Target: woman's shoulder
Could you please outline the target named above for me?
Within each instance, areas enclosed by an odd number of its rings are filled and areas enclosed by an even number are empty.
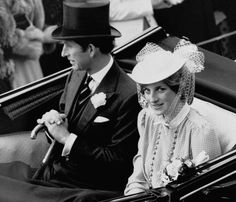
[[[202,129],[202,128],[211,130],[212,129],[213,129],[211,125],[204,116],[199,113],[196,109],[190,108],[189,114],[188,116],[188,120],[187,120],[191,126],[192,127],[198,129]]]
[[[138,117],[138,126],[144,127],[145,126],[146,118],[146,113],[147,113],[146,109],[143,109],[139,112]]]
[[[157,116],[152,112],[153,111],[147,108],[144,108],[139,112],[138,117],[138,126],[143,128],[147,128],[148,126],[148,128],[152,127],[153,123],[157,121]]]
[[[155,118],[154,114],[147,108],[143,108],[139,113],[138,115],[138,119],[144,121],[151,120]]]

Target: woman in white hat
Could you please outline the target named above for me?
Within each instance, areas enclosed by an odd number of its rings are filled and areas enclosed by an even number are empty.
[[[141,192],[151,188],[155,188],[163,186],[179,176],[171,176],[166,173],[167,166],[177,162],[177,159],[189,159],[194,161],[199,154],[204,154],[202,161],[215,158],[221,154],[220,144],[213,130],[210,125],[197,111],[190,107],[193,100],[195,82],[194,73],[199,72],[203,69],[204,57],[203,53],[199,51],[196,46],[185,40],[180,40],[173,52],[164,50],[155,44],[149,43],[141,50],[137,56],[138,63],[134,68],[131,76],[136,82],[138,87],[139,101],[143,108],[139,114],[138,121],[138,126],[140,137],[138,146],[139,150],[133,161],[134,168],[133,173],[129,178],[125,191],[125,195]]]

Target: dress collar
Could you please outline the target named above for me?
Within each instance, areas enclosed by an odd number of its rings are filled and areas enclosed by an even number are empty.
[[[186,102],[183,107],[180,111],[176,116],[177,117],[173,117],[175,118],[171,120],[170,124],[169,124],[171,128],[176,128],[179,124],[180,126],[180,124],[185,118],[188,114],[190,110],[190,104],[189,106]]]
[[[179,112],[170,122],[171,123],[166,123],[166,122],[162,115],[160,116],[158,116],[157,121],[155,124],[160,124],[160,123],[169,128],[173,128],[171,129],[178,127],[188,114],[190,110],[190,106],[186,103],[185,103],[182,108]],[[149,110],[151,110],[150,108]]]

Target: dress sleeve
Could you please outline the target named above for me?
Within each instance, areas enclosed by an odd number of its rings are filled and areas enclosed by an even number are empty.
[[[194,160],[198,154],[203,151],[204,151],[209,155],[209,159],[213,159],[222,154],[220,144],[215,132],[208,122],[204,122],[197,127],[192,129],[192,136],[191,140],[192,156]]]
[[[110,3],[110,20],[113,21],[130,20],[140,18],[149,15],[153,14],[153,12],[151,0],[111,0]]]
[[[34,26],[42,30],[44,28],[45,22],[45,14],[42,2],[42,0],[35,0],[33,1],[34,3],[34,17],[33,22]]]
[[[145,115],[144,110],[143,110],[139,113],[138,118],[138,128],[140,136],[140,138],[138,144],[138,152],[136,156],[134,157],[133,162],[133,172],[131,176],[129,177],[128,182],[125,189],[124,194],[127,195],[133,194],[145,191],[146,190],[150,187],[149,186],[144,175],[143,170],[143,149],[144,140],[143,135],[144,137],[145,118],[146,114]]]

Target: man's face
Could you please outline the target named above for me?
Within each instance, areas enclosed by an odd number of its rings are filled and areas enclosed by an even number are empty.
[[[63,41],[63,48],[61,54],[62,57],[67,57],[72,66],[75,70],[83,70],[88,71],[90,67],[90,63],[91,59],[88,49],[84,51],[81,46],[77,43],[73,41]]]

